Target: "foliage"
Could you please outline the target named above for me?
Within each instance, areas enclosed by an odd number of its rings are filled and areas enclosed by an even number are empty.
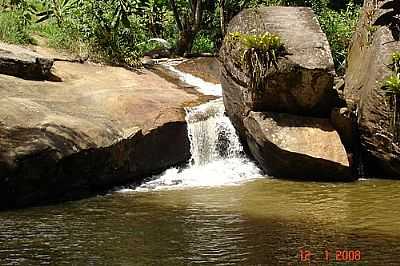
[[[391,58],[391,64],[394,71],[394,72],[399,73],[400,73],[400,51],[395,51],[397,52],[392,53]]]
[[[0,40],[11,43],[20,44],[26,44],[33,43],[33,39],[31,38],[27,27],[24,23],[23,15],[22,11],[2,11],[0,14]]]
[[[44,36],[47,40],[47,46],[58,49],[66,49],[78,55],[83,56],[83,53],[86,53],[86,51],[83,52],[82,49],[85,45],[83,41],[80,33],[76,26],[73,22],[69,20],[65,20],[63,24],[58,24],[55,19],[50,19],[45,23],[34,24],[31,29],[43,38]]]
[[[392,74],[383,81],[383,84],[382,89],[384,89],[387,94],[391,94],[400,95],[400,51],[395,51],[391,56],[391,63],[388,67],[392,70]]]
[[[37,14],[38,18],[37,24],[39,22],[41,22],[47,20],[52,17],[55,17],[59,25],[64,22],[64,18],[68,15],[73,12],[73,11],[76,7],[77,3],[77,0],[53,0],[49,3],[46,3],[46,10],[41,12]]]
[[[383,88],[387,94],[400,94],[400,73],[390,75],[388,78],[385,79],[384,83]]]
[[[357,22],[359,15],[359,8],[354,5],[350,3],[345,10],[337,11],[329,9],[326,9],[320,13],[319,18],[320,23],[322,29],[326,34],[331,47],[332,52],[334,61],[338,74],[342,74],[344,73],[347,54],[347,50],[349,46],[353,33],[356,27]]]
[[[207,35],[202,33],[203,34],[198,34],[195,39],[194,42],[192,50],[195,53],[213,53],[215,52],[215,48],[213,40]]]
[[[238,32],[234,32],[229,35],[230,42],[240,42],[242,47],[242,64],[244,69],[251,78],[251,84],[250,85],[253,89],[258,90],[265,87],[264,82],[269,70],[272,65],[278,67],[277,63],[278,57],[285,55],[285,49],[280,37],[277,35],[267,32],[263,34],[257,34],[253,35],[249,34],[245,34]]]
[[[83,38],[89,43],[98,58],[113,64],[121,64],[135,67],[138,63],[138,59],[141,54],[138,45],[146,39],[146,34],[140,18],[134,15],[137,6],[130,2],[119,0],[111,0],[101,1],[89,0],[84,2],[81,8],[77,19],[79,22],[79,28]]]

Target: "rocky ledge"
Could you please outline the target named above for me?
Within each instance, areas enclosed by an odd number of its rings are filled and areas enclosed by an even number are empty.
[[[31,50],[27,49],[14,45],[2,43],[0,41],[0,73],[14,76],[26,79],[41,80],[47,80],[52,76],[50,71],[53,65],[54,60],[39,54]]]
[[[137,73],[114,67],[62,62],[56,62],[51,72],[62,80],[62,82],[34,81],[0,74],[0,208],[20,207],[33,204],[79,197],[123,183],[142,181],[144,177],[157,173],[171,166],[186,162],[190,157],[190,149],[183,107],[198,100],[196,93],[182,89],[147,70],[142,70]]]
[[[241,42],[233,43],[226,39],[220,53],[223,66],[221,75],[224,103],[228,114],[244,143],[248,145],[250,151],[266,173],[276,177],[335,181],[342,180],[353,180],[347,155],[338,133],[334,130],[329,118],[332,110],[339,102],[338,93],[333,87],[335,73],[333,61],[329,45],[325,35],[322,31],[314,14],[311,9],[302,7],[265,7],[261,8],[245,10],[232,19],[228,28],[228,34],[236,32],[247,34],[261,34],[268,32],[280,36],[286,49],[286,55],[279,57],[277,61],[277,67],[270,67],[262,87],[251,87],[251,78],[243,68],[241,61],[243,50]]]

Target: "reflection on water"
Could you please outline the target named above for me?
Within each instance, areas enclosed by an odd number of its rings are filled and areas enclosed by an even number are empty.
[[[295,265],[299,263],[298,253],[300,248],[308,249],[315,254],[312,260],[315,264],[325,265],[323,254],[326,248],[333,252],[337,249],[360,250],[362,254],[361,265],[400,265],[400,197],[400,182],[371,180],[343,184],[307,183],[263,179],[237,186],[145,192],[114,193],[97,198],[51,206],[0,213],[0,265],[64,264],[87,265],[185,265],[189,264],[232,265]]]

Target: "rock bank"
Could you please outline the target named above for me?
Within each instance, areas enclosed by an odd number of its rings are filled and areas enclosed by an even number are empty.
[[[120,68],[96,65],[56,62],[52,70],[53,74],[61,78],[63,82],[33,81],[0,74],[0,208],[16,207],[51,201],[77,197],[128,182],[140,182],[145,177],[159,172],[171,166],[187,161],[190,157],[190,149],[183,107],[199,100],[199,96],[182,89],[151,72],[144,70],[133,72]]]
[[[331,111],[338,101],[338,95],[333,86],[335,72],[330,48],[325,35],[322,31],[314,14],[311,9],[300,7],[265,7],[242,11],[230,23],[227,33],[239,32],[247,34],[261,34],[268,32],[279,35],[284,43],[287,54],[278,58],[276,67],[269,68],[264,82],[265,86],[254,88],[250,86],[251,80],[242,67],[241,61],[243,50],[240,42],[231,42],[226,36],[220,55],[223,64],[221,78],[224,102],[227,113],[244,142],[248,144],[250,151],[267,173],[277,177],[308,179],[321,179],[333,181],[346,179],[351,181],[349,162],[339,136],[330,124],[329,118]]]

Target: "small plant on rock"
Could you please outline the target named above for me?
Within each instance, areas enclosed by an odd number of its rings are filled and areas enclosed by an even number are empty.
[[[392,67],[395,73],[400,73],[400,51],[397,51],[393,53],[391,57],[392,61]]]
[[[400,73],[396,73],[398,74],[393,74],[387,78],[386,79],[384,82],[383,88],[387,94],[394,95],[399,95],[400,93]]]
[[[254,90],[260,89],[265,87],[266,77],[271,66],[278,68],[277,59],[285,54],[285,49],[281,38],[277,35],[267,32],[263,34],[250,35],[237,32],[230,33],[230,39],[240,41],[242,47],[241,51],[242,55],[241,62],[243,68],[247,73],[250,78],[250,85]]]

